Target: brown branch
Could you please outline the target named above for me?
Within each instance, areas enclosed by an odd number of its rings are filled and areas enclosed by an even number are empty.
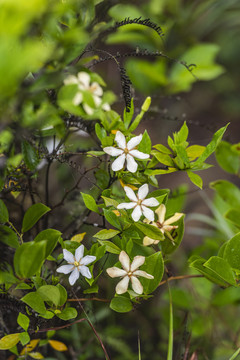
[[[162,281],[163,282],[160,282],[158,286],[164,285],[166,283],[170,281],[177,280],[179,280],[191,278],[201,278],[205,276],[202,275],[183,275],[179,276],[172,276],[167,279]]]
[[[105,302],[109,302],[112,300],[98,298],[94,297],[92,298],[81,298],[67,299],[68,302],[72,302],[87,301],[94,301]]]

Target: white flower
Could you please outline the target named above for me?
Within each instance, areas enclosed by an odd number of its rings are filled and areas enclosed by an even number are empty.
[[[130,187],[126,186],[124,188],[125,191],[127,196],[132,202],[126,203],[122,203],[117,206],[117,209],[134,209],[131,215],[133,219],[135,222],[139,220],[142,214],[150,221],[154,221],[154,212],[150,209],[147,207],[154,207],[159,205],[159,201],[152,197],[147,199],[145,199],[149,191],[148,184],[143,184],[138,190],[137,196],[134,192]]]
[[[57,272],[67,274],[71,272],[71,274],[69,278],[69,282],[71,286],[72,285],[76,282],[79,277],[79,273],[80,273],[85,277],[89,279],[92,277],[91,273],[87,266],[85,266],[91,263],[96,260],[96,256],[92,256],[88,255],[84,257],[83,258],[84,252],[84,246],[82,245],[77,248],[75,252],[75,256],[69,251],[65,249],[63,249],[63,254],[64,258],[68,263],[70,265],[66,265],[60,266],[57,270]]]
[[[102,101],[101,98],[102,94],[103,96],[103,91],[101,87],[97,82],[92,82],[94,83],[90,84],[90,76],[88,73],[84,72],[80,72],[76,75],[78,76],[70,75],[64,80],[64,84],[66,85],[70,85],[74,84],[78,85],[79,90],[75,96],[73,100],[73,104],[77,106],[78,105],[83,102],[83,96],[82,91],[88,91],[91,93],[96,107],[99,107]],[[92,115],[94,113],[94,109],[92,108],[88,105],[84,103],[83,107],[85,111],[88,115]],[[107,111],[111,110],[109,104],[106,103],[101,106],[103,110]]]
[[[161,232],[167,236],[172,242],[174,245],[174,240],[169,232],[175,229],[179,227],[175,225],[170,225],[173,223],[178,221],[184,214],[182,213],[176,213],[171,217],[165,221],[166,207],[164,204],[161,204],[155,212],[158,216],[158,221],[156,222],[151,222],[151,226],[152,225],[159,228]],[[154,240],[147,236],[145,236],[143,240],[143,244],[146,246],[153,244],[157,244],[160,240]],[[149,220],[145,222],[149,223]]]
[[[148,154],[146,154],[135,149],[136,146],[141,142],[142,138],[142,134],[136,136],[131,139],[126,144],[126,139],[122,132],[118,131],[117,132],[115,137],[115,141],[119,148],[113,147],[107,147],[103,148],[103,151],[112,156],[117,156],[117,158],[112,164],[112,170],[117,171],[121,170],[124,166],[125,160],[127,161],[127,170],[133,173],[137,172],[138,165],[134,158],[135,157],[139,159],[147,159],[151,156]]]
[[[129,280],[131,280],[132,287],[135,293],[139,294],[143,294],[143,287],[137,277],[139,276],[144,277],[148,279],[152,279],[155,277],[141,270],[138,270],[139,267],[144,264],[145,260],[145,256],[135,256],[131,264],[129,257],[125,251],[121,251],[119,257],[119,261],[121,262],[123,269],[116,267],[109,268],[106,270],[109,276],[113,278],[118,277],[122,277],[122,280],[117,284],[116,289],[116,294],[122,294],[126,292],[129,284]]]

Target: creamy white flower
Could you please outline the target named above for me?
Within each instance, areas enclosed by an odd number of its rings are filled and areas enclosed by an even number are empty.
[[[64,80],[64,84],[66,85],[70,85],[75,84],[78,86],[78,90],[79,90],[76,94],[73,100],[73,104],[77,106],[78,105],[83,102],[83,96],[82,91],[89,91],[91,94],[96,107],[97,107],[101,106],[103,110],[108,111],[110,110],[110,106],[106,103],[101,105],[102,102],[101,97],[103,95],[103,91],[101,87],[97,82],[92,82],[94,83],[90,84],[90,76],[88,73],[84,72],[80,72],[76,75],[78,76],[70,75]],[[84,104],[83,103],[83,107],[85,111],[88,115],[92,115],[94,113],[94,109],[89,106],[90,105]]]
[[[116,294],[122,294],[126,292],[129,284],[129,280],[131,280],[132,287],[135,293],[139,294],[143,294],[143,287],[137,277],[144,277],[148,279],[152,279],[155,277],[143,271],[137,269],[144,264],[145,260],[145,256],[135,256],[131,264],[129,257],[125,251],[121,251],[119,257],[119,261],[121,262],[123,269],[116,267],[109,268],[106,270],[109,276],[113,278],[117,277],[121,277],[122,279],[116,286]]]
[[[132,201],[128,203],[122,203],[117,206],[117,209],[134,209],[131,215],[133,220],[135,221],[135,222],[139,220],[142,215],[143,215],[150,221],[154,221],[154,212],[150,209],[147,207],[154,207],[159,205],[159,201],[152,197],[147,199],[145,199],[149,191],[148,184],[143,184],[138,190],[137,196],[134,192],[130,187],[126,186],[124,187],[127,197]]]
[[[182,213],[176,213],[171,217],[165,221],[166,207],[164,204],[161,204],[155,212],[158,216],[158,221],[156,222],[150,222],[146,220],[147,223],[149,223],[154,226],[159,228],[161,232],[167,236],[172,242],[174,245],[174,240],[171,235],[170,232],[171,231],[178,228],[178,226],[170,224],[177,222],[184,214]],[[160,240],[154,240],[147,236],[145,236],[143,240],[143,244],[146,246],[153,244],[157,244]]]
[[[69,280],[70,285],[72,285],[76,282],[79,277],[80,272],[84,277],[85,277],[89,279],[92,277],[91,273],[87,266],[85,266],[91,263],[96,260],[96,256],[92,256],[88,255],[84,257],[83,258],[84,252],[84,246],[82,245],[76,249],[74,256],[69,250],[63,249],[63,254],[64,258],[68,263],[70,265],[66,265],[60,266],[57,270],[57,272],[66,274],[71,273]]]
[[[124,166],[126,160],[127,164],[127,170],[133,173],[137,172],[138,165],[134,158],[135,157],[142,160],[147,159],[151,156],[135,149],[137,145],[141,142],[142,138],[142,134],[136,136],[131,139],[126,144],[126,139],[124,135],[123,135],[121,131],[117,131],[115,138],[115,142],[116,142],[119,148],[113,147],[107,147],[103,148],[103,151],[112,156],[117,156],[117,158],[112,164],[112,171],[120,171]]]

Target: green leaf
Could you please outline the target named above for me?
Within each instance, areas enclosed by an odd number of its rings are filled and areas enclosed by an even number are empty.
[[[30,337],[28,333],[26,332],[21,332],[19,335],[19,337],[20,341],[23,346],[27,344],[30,340]]]
[[[105,229],[100,231],[94,235],[92,236],[95,237],[96,237],[96,238],[104,240],[112,238],[116,235],[120,233],[120,231],[112,229]]]
[[[203,151],[205,150],[205,146],[195,145],[193,145],[186,148],[187,155],[190,161],[192,161],[196,159],[197,158],[202,155]]]
[[[180,129],[177,133],[174,133],[175,144],[180,144],[185,143],[188,137],[188,133],[189,133],[188,127],[186,123],[186,121],[184,121],[184,123]]]
[[[123,313],[131,311],[133,306],[132,305],[131,301],[127,298],[123,296],[116,296],[111,300],[110,307],[113,310],[120,313]]]
[[[40,295],[43,300],[43,301],[52,302],[54,305],[59,306],[60,301],[60,297],[61,297],[59,289],[55,286],[51,285],[43,285],[37,289],[37,293]]]
[[[33,242],[28,242],[23,244],[18,247],[15,253],[14,258],[14,267],[16,272],[19,277],[24,278],[28,278],[36,274],[41,267],[43,262],[47,258],[45,257],[46,251],[47,242],[48,241],[44,240],[37,243]]]
[[[111,198],[103,196],[101,196],[105,203],[106,208],[107,207],[110,206],[114,206],[116,209],[119,204],[117,201]]]
[[[163,254],[170,254],[174,252],[179,246],[180,245],[183,238],[184,232],[184,216],[183,216],[173,225],[177,225],[178,227],[176,230],[175,228],[173,233],[172,231],[171,234],[174,240],[174,245],[172,242],[165,234],[165,240],[161,242],[161,247]]]
[[[240,190],[237,186],[226,180],[218,180],[210,183],[210,188],[214,189],[222,199],[228,203],[231,207],[239,208],[240,206]]]
[[[174,163],[171,157],[167,154],[165,154],[155,150],[154,149],[151,153],[159,162],[167,166],[174,167]]]
[[[108,188],[110,177],[107,171],[106,171],[102,169],[98,169],[94,174],[95,177],[97,181],[97,185],[102,189],[104,190],[104,189]]]
[[[158,286],[163,276],[164,270],[164,264],[162,256],[162,253],[159,251],[147,257],[146,256],[145,263],[141,266],[141,270],[145,271],[150,274],[154,276],[154,279],[147,279],[143,277],[139,278],[139,279],[142,284],[144,289],[144,293],[149,294],[153,292]]]
[[[23,233],[27,231],[33,227],[42,216],[51,210],[50,208],[41,203],[37,203],[37,204],[32,205],[26,212],[23,219],[22,228],[22,233]]]
[[[184,165],[184,168],[188,168],[190,167],[190,163],[185,147],[181,144],[179,145],[175,145],[175,150],[177,154],[177,158],[180,158]],[[176,162],[176,157],[175,160]]]
[[[111,210],[103,209],[105,219],[109,222],[108,223],[120,230],[122,230],[121,223],[120,225],[119,217]]]
[[[30,292],[22,298],[21,299],[21,300],[38,313],[43,314],[46,312],[46,308],[43,300],[41,296],[36,292]]]
[[[7,245],[12,247],[14,248],[18,248],[19,246],[19,242],[17,234],[10,228],[9,227],[4,225],[0,225],[0,241]]]
[[[104,245],[107,252],[115,254],[120,254],[121,250],[119,247],[110,241],[102,240],[98,240],[98,242],[102,245]]]
[[[231,285],[236,286],[236,281],[232,270],[230,266],[227,261],[226,261],[222,258],[217,256],[213,256],[209,259],[202,265],[215,273],[227,283]],[[224,255],[226,250],[225,248]]]
[[[236,209],[231,209],[223,216],[226,216],[224,217],[233,223],[233,224],[239,228],[240,228],[240,210]]]
[[[19,334],[20,336],[20,333],[16,333],[14,334],[6,335],[0,339],[0,350],[6,350],[10,349],[16,345],[19,341],[20,339]]]
[[[138,223],[137,221],[134,225],[145,235],[150,237],[151,239],[158,240],[163,240],[164,238],[164,237],[161,231],[156,227],[155,226],[143,223]]]
[[[227,126],[221,128],[214,134],[212,139],[210,143],[207,145],[205,149],[201,155],[195,162],[191,164],[193,166],[191,167],[196,167],[200,165],[215,151],[223,136],[229,124],[225,125]]]
[[[240,270],[240,233],[238,233],[226,243],[226,245],[224,249],[223,257],[230,265],[235,271],[236,269],[239,274]]]
[[[156,144],[158,145],[154,145],[153,148],[154,148],[161,152],[165,154],[172,155],[172,151],[170,150],[165,146],[161,144]]]
[[[186,171],[189,178],[193,184],[197,186],[201,189],[202,189],[203,183],[202,178],[198,175],[189,170]]]
[[[26,332],[28,329],[30,321],[28,317],[20,312],[17,319],[17,322]]]
[[[84,202],[86,207],[90,210],[94,212],[100,213],[99,212],[98,207],[94,198],[90,195],[89,194],[81,193]]]
[[[239,288],[231,287],[224,289],[219,289],[219,291],[213,295],[212,304],[216,306],[222,306],[231,304],[236,303],[240,301],[240,295]]]
[[[234,174],[238,174],[240,167],[240,156],[234,150],[231,144],[225,141],[221,141],[221,142],[217,148],[215,153],[216,159],[218,163],[222,168],[224,170],[229,173]]]
[[[137,148],[140,151],[147,154],[150,154],[152,145],[151,142],[151,140],[146,130],[145,131],[143,135],[142,139]]]
[[[32,171],[36,170],[36,168],[39,162],[39,157],[37,152],[35,148],[26,141],[23,141],[22,144],[22,149],[23,157],[24,161],[28,168]]]
[[[95,131],[97,136],[101,142],[102,142],[102,141],[107,135],[106,130],[102,127],[101,127],[99,123],[96,123],[95,127]]]
[[[55,315],[61,319],[65,321],[76,318],[78,314],[76,309],[71,307],[68,307],[64,309],[61,313]]]
[[[67,292],[65,288],[60,284],[57,284],[56,286],[58,289],[60,294],[59,305],[59,306],[63,306],[66,303],[67,299]]]
[[[0,200],[0,223],[3,224],[8,222],[9,220],[9,216],[8,211],[6,206],[2,200]]]
[[[60,231],[53,229],[47,229],[42,231],[34,238],[34,242],[37,243],[43,241],[41,240],[46,240],[45,257],[45,259],[51,254],[55,247],[59,239],[60,239],[61,233]]]
[[[149,96],[145,101],[141,109],[141,111],[136,117],[132,123],[129,128],[129,132],[131,133],[132,132],[137,128],[145,113],[150,105],[151,101],[151,99]],[[149,106],[143,106],[147,103],[145,102],[149,103]]]

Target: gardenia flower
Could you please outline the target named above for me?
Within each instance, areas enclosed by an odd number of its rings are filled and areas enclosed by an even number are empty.
[[[134,158],[135,157],[143,160],[148,159],[151,155],[140,152],[134,148],[141,142],[142,138],[142,134],[136,136],[131,139],[126,144],[126,139],[122,132],[118,131],[117,132],[115,137],[115,141],[119,148],[113,147],[107,147],[103,148],[103,151],[112,156],[117,156],[117,158],[112,164],[112,171],[119,171],[124,167],[125,159],[127,163],[127,170],[133,173],[137,172],[138,165]]]
[[[101,87],[97,82],[92,82],[94,83],[90,84],[90,76],[88,73],[84,72],[80,72],[76,75],[78,76],[70,75],[64,80],[64,84],[66,85],[70,85],[74,84],[78,85],[79,90],[75,96],[73,100],[73,104],[77,106],[78,105],[83,102],[83,96],[82,91],[88,91],[92,94],[93,100],[97,108],[98,107],[99,107],[102,101],[101,98],[102,94],[103,96],[103,91]],[[94,113],[94,109],[92,108],[88,105],[84,103],[83,107],[85,111],[88,115],[92,115]],[[102,104],[102,109],[106,111],[110,111],[110,106],[106,103],[107,104]]]
[[[92,277],[91,273],[87,266],[85,266],[91,263],[96,260],[96,256],[92,256],[88,255],[84,257],[83,258],[84,252],[84,246],[82,245],[77,248],[75,252],[75,256],[69,251],[63,248],[63,252],[64,258],[68,263],[70,265],[66,265],[60,266],[57,270],[57,272],[67,274],[71,272],[71,274],[69,278],[69,282],[71,286],[72,285],[76,282],[79,277],[79,273],[80,273],[85,277],[89,279]]]
[[[154,221],[154,212],[150,209],[147,207],[154,207],[159,205],[159,201],[152,197],[147,199],[145,199],[149,191],[148,184],[143,184],[138,190],[137,196],[134,192],[130,187],[126,186],[124,188],[125,191],[127,196],[132,202],[126,203],[122,203],[117,206],[117,209],[134,209],[131,215],[133,219],[135,222],[139,220],[142,214],[150,221]]]
[[[170,238],[174,245],[174,240],[171,235],[170,232],[172,230],[178,228],[178,226],[170,224],[174,223],[180,219],[184,214],[182,213],[176,213],[171,217],[165,221],[166,207],[164,204],[161,204],[155,212],[158,216],[158,221],[156,222],[151,222],[151,225],[158,227],[163,234],[167,234],[165,235]],[[147,236],[145,236],[143,240],[143,244],[146,246],[153,244],[157,244],[160,240],[154,240]],[[149,220],[145,222],[149,223]]]
[[[117,284],[116,289],[116,294],[122,294],[126,292],[129,284],[129,280],[131,280],[132,287],[135,293],[139,294],[143,294],[143,287],[137,277],[139,276],[144,277],[148,279],[152,279],[155,277],[141,270],[138,270],[139,267],[144,264],[145,260],[145,256],[135,256],[131,264],[129,257],[125,251],[121,251],[119,257],[119,261],[121,262],[123,269],[116,267],[109,268],[106,270],[109,276],[113,278],[118,277],[122,277],[122,280]]]

